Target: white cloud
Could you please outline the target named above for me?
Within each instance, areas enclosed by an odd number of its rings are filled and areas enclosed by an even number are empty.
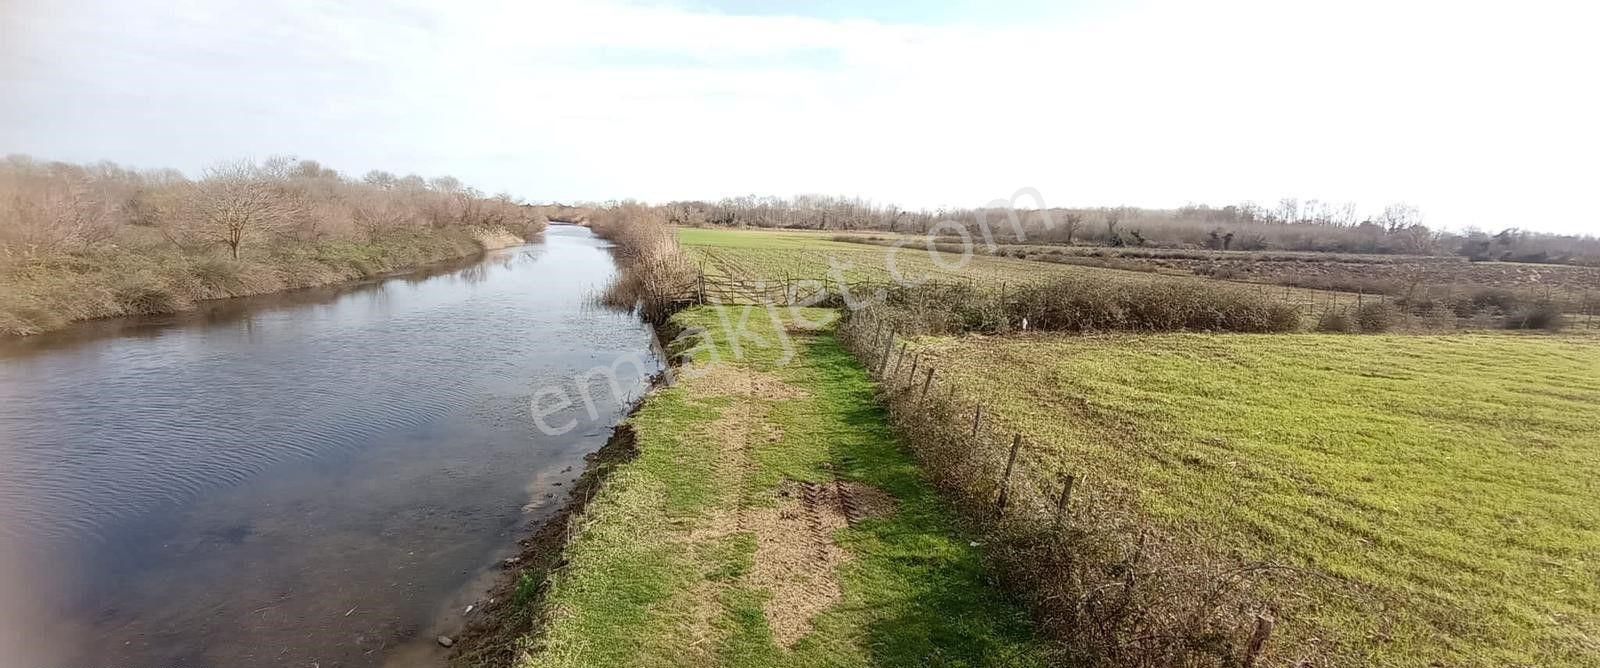
[[[77,0],[5,15],[27,38],[0,47],[9,104],[0,114],[0,148],[76,160],[101,158],[190,169],[227,157],[295,151],[341,168],[454,173],[470,182],[535,198],[688,198],[750,193],[845,192],[914,206],[971,205],[1037,186],[1052,204],[1170,204],[1293,196],[1358,200],[1372,209],[1401,198],[1423,205],[1433,223],[1600,231],[1582,200],[1596,181],[1600,95],[1588,80],[1600,50],[1585,34],[1598,12],[1581,3],[1157,2],[1089,18],[986,22],[982,27],[719,14],[661,6],[477,2],[440,4],[198,3],[162,10],[136,4]]]

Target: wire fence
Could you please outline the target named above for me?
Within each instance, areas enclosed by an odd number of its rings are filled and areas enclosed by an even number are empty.
[[[1134,492],[1114,482],[1107,472],[1062,465],[1064,460],[1032,434],[1007,428],[995,405],[966,397],[926,354],[911,347],[894,329],[893,320],[868,309],[850,313],[838,327],[838,338],[878,383],[893,427],[943,491],[984,534],[1004,579],[1032,605],[1046,628],[1070,647],[1070,655],[1109,665],[1149,665],[1153,657],[1178,658],[1181,665],[1252,666],[1277,660],[1269,643],[1281,614],[1294,608],[1261,599],[1252,585],[1284,572],[1273,564],[1249,563],[1156,530],[1139,511]]]

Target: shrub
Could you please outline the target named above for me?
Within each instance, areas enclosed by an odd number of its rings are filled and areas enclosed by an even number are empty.
[[[1378,333],[1390,331],[1395,325],[1398,318],[1398,313],[1395,307],[1385,302],[1368,302],[1356,308],[1354,315],[1354,323],[1358,331],[1365,333]]]
[[[1454,311],[1458,317],[1471,317],[1480,313],[1490,312],[1509,313],[1516,309],[1522,302],[1517,293],[1509,289],[1489,287],[1491,288],[1480,288],[1464,294],[1455,304]]]
[[[1318,332],[1333,333],[1349,333],[1355,330],[1354,324],[1345,309],[1328,309],[1323,312],[1318,321],[1316,328]]]
[[[114,292],[114,299],[124,312],[130,314],[154,314],[175,312],[183,309],[185,305],[183,299],[168,288],[152,282],[140,282],[119,287]]]
[[[1549,331],[1558,331],[1564,328],[1566,324],[1566,317],[1558,303],[1548,300],[1540,300],[1521,308],[1507,318],[1506,325],[1507,329],[1539,329]]]
[[[220,256],[214,256],[198,259],[192,265],[191,272],[196,280],[207,289],[216,293],[226,293],[235,289],[239,284],[240,269],[239,263]]]

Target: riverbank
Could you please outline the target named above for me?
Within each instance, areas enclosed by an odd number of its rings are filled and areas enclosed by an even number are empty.
[[[592,294],[615,276],[607,244],[583,228],[550,228],[534,243],[385,280],[210,303],[188,314],[104,321],[0,344],[0,497],[0,592],[0,654],[21,665],[222,666],[253,668],[312,665],[375,668],[399,664],[415,643],[429,646],[481,612],[484,573],[512,555],[523,527],[555,514],[591,454],[605,445],[610,425],[647,386],[646,376],[657,371],[648,329],[628,314],[593,307]],[[563,433],[540,433],[530,419],[527,388],[567,388],[598,360],[641,359],[614,372],[620,391],[590,393],[598,419]]]
[[[257,295],[364,280],[457,259],[523,243],[524,238],[506,229],[474,227],[420,228],[388,232],[366,243],[345,240],[278,244],[260,253],[233,259],[221,251],[190,253],[152,239],[146,245],[134,235],[126,243],[99,247],[77,253],[58,253],[6,258],[0,265],[0,336],[27,336],[54,330],[81,321],[122,316],[166,314],[189,310],[204,301]]]
[[[963,535],[954,516],[891,434],[869,378],[833,336],[830,310],[785,311],[779,323],[758,310],[730,337],[722,323],[743,320],[743,314],[698,308],[676,314],[672,324],[689,332],[688,362],[677,370],[675,382],[652,393],[623,429],[638,455],[613,467],[598,488],[573,494],[588,506],[568,523],[552,523],[543,531],[561,536],[566,549],[521,576],[506,592],[529,629],[499,652],[515,666],[666,665],[737,666],[802,665],[1033,665],[1043,661],[1025,612],[988,584],[978,546]],[[457,661],[479,664],[483,656],[470,646]]]

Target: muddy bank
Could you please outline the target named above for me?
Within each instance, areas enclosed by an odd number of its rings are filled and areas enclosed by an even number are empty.
[[[391,663],[391,668],[429,665],[417,658],[430,655],[434,659],[447,655],[449,665],[474,668],[512,666],[522,641],[538,636],[550,576],[564,565],[564,555],[574,524],[582,520],[587,507],[615,469],[638,456],[636,432],[628,420],[638,413],[658,390],[668,385],[682,360],[658,344],[656,350],[669,366],[651,378],[647,391],[613,428],[605,446],[585,458],[585,468],[567,492],[563,503],[549,517],[530,523],[529,534],[517,540],[517,552],[501,562],[503,572],[493,577],[487,593],[454,611],[461,615],[448,614],[436,625],[441,634],[434,639],[435,648],[415,648],[402,663]],[[657,341],[673,341],[682,328],[670,320],[656,323],[652,328]],[[450,647],[448,654],[436,647]]]
[[[549,576],[563,565],[563,553],[573,526],[613,470],[637,456],[635,434],[631,426],[625,423],[615,427],[606,445],[586,458],[586,468],[571,488],[564,504],[549,518],[537,523],[533,533],[517,541],[517,552],[502,562],[505,570],[495,578],[495,583],[470,611],[464,611],[465,625],[455,636],[444,634],[434,639],[434,644],[444,646],[447,639],[453,650],[449,655],[449,665],[463,667],[510,666],[516,658],[519,640],[534,635],[537,630]]]

